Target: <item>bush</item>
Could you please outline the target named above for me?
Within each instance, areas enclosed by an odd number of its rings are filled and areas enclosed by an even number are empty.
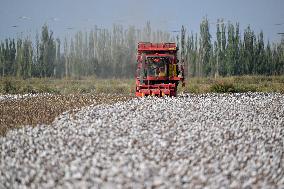
[[[198,94],[200,92],[199,87],[197,84],[194,84],[190,85],[186,86],[186,87],[185,91],[191,93]]]
[[[37,89],[36,89],[32,86],[30,85],[25,86],[22,90],[21,93],[30,93],[34,94],[38,93]]]
[[[235,86],[236,92],[240,93],[251,92],[257,92],[257,91],[261,92],[261,90],[256,87],[252,85],[237,85]]]
[[[38,92],[41,93],[47,93],[60,94],[60,91],[58,89],[54,88],[52,88],[46,85],[41,85],[43,86],[39,86]]]
[[[237,92],[235,87],[232,83],[224,82],[219,82],[215,83],[212,85],[210,89],[211,89],[211,92],[220,93],[232,93]]]
[[[218,83],[214,83],[211,87],[211,92],[220,93],[237,93],[254,92],[260,91],[262,90],[258,88],[254,85],[239,84],[235,84],[227,82],[216,82]]]
[[[5,94],[14,94],[18,93],[18,90],[16,86],[13,82],[9,80],[6,80],[5,79],[4,84],[3,90]]]

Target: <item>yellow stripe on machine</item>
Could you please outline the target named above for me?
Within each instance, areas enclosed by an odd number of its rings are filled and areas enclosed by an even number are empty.
[[[173,65],[171,64],[169,64],[169,76],[172,77],[173,75]]]
[[[173,76],[177,76],[177,65],[173,65],[173,73],[174,71]]]

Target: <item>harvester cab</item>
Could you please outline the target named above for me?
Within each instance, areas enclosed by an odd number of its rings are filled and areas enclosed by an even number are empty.
[[[147,96],[176,96],[177,94],[177,87],[180,81],[182,82],[184,87],[184,74],[183,65],[179,61],[177,57],[177,53],[178,49],[175,43],[159,43],[139,42],[137,52],[137,63],[136,86],[136,96],[140,97]]]

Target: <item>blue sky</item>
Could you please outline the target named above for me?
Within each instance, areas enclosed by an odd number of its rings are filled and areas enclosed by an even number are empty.
[[[250,24],[253,29],[258,32],[263,29],[266,39],[273,41],[277,41],[281,39],[277,32],[284,32],[284,25],[274,25],[280,23],[284,23],[284,0],[194,0],[98,0],[0,0],[0,40],[9,37],[25,36],[29,34],[34,35],[36,31],[40,32],[42,24],[47,23],[54,32],[55,36],[61,37],[66,35],[70,35],[75,31],[84,30],[88,31],[96,25],[100,27],[107,28],[111,27],[114,22],[125,26],[134,25],[138,28],[142,28],[145,24],[147,20],[150,20],[152,27],[157,29],[158,28],[169,31],[179,29],[181,25],[185,25],[188,31],[199,32],[199,25],[203,17],[207,16],[211,23],[216,22],[218,18],[222,18],[226,21],[231,21],[232,23],[239,22],[242,29]],[[215,35],[215,23],[210,26],[211,33]]]

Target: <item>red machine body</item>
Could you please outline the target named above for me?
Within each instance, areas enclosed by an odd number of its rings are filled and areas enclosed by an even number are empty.
[[[175,43],[159,43],[139,42],[137,51],[137,62],[136,85],[136,96],[141,97],[150,95],[153,96],[177,96],[177,87],[180,81],[184,84],[184,77],[183,64],[178,62],[177,53],[178,49]]]

